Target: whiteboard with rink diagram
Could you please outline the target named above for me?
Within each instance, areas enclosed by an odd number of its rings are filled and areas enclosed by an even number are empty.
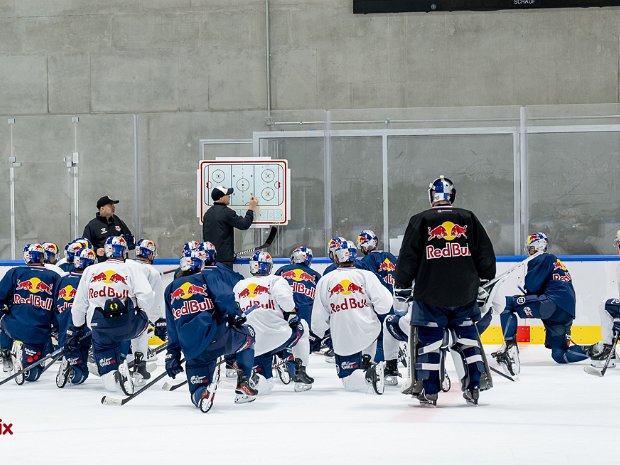
[[[271,225],[286,225],[290,219],[290,173],[287,160],[277,160],[262,158],[227,158],[229,159],[200,160],[198,173],[199,189],[198,195],[199,207],[198,212],[201,223],[205,212],[214,204],[210,194],[213,188],[217,186],[231,187],[234,189],[229,207],[241,216],[245,215],[250,199],[252,195],[258,199],[258,205],[253,226],[264,227]]]

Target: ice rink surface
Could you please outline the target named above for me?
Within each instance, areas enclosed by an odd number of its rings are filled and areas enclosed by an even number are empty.
[[[603,379],[583,373],[584,362],[560,367],[551,360],[550,352],[541,346],[522,344],[521,349],[521,374],[518,382],[511,382],[495,375],[493,389],[482,393],[479,407],[467,406],[462,398],[452,363],[448,362],[452,391],[441,394],[437,407],[420,407],[417,400],[401,394],[398,388],[387,387],[383,396],[345,392],[336,376],[335,367],[319,355],[312,355],[308,373],[315,378],[314,389],[304,393],[294,393],[292,385],[285,386],[278,379],[273,394],[246,405],[234,405],[234,382],[223,375],[211,413],[203,414],[191,404],[186,386],[174,392],[161,391],[161,386],[167,378],[122,407],[105,406],[99,403],[104,392],[98,378],[91,376],[83,386],[59,389],[54,385],[57,365],[48,370],[39,382],[18,386],[12,381],[0,387],[0,422],[12,425],[13,435],[0,435],[0,460],[2,464],[210,464],[215,463],[280,464],[409,464],[413,465],[524,464],[616,464],[620,462],[618,439],[620,432],[620,368],[610,369]],[[163,369],[161,355],[157,374]],[[497,348],[488,345],[487,354]]]

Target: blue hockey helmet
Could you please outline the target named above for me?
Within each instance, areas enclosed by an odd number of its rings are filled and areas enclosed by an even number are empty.
[[[142,257],[148,259],[154,259],[157,255],[157,249],[156,245],[153,240],[145,239],[140,239],[136,246],[136,257]]]
[[[354,262],[356,257],[357,251],[355,244],[352,241],[344,240],[336,250],[334,253],[337,263],[340,264],[350,262]]]
[[[371,230],[363,230],[358,236],[357,240],[357,244],[363,252],[369,252],[376,249],[378,245],[378,236]]]
[[[290,260],[292,264],[300,264],[302,263],[308,266],[310,265],[313,257],[313,253],[311,248],[301,246],[294,249],[290,256]]]
[[[328,255],[329,257],[333,262],[334,258],[334,253],[341,243],[346,240],[344,237],[336,236],[329,240],[327,248],[328,248]]]
[[[94,264],[96,260],[96,254],[91,248],[85,248],[76,253],[73,262],[75,268],[82,270]]]
[[[75,254],[79,252],[83,247],[83,244],[75,241],[74,241],[67,243],[64,249],[64,254],[66,259],[68,263],[72,263],[74,259]]]
[[[190,241],[186,243],[185,243],[183,247],[182,256],[186,256],[189,257],[192,251],[194,250],[198,250],[200,247],[200,243],[196,241]]]
[[[548,238],[545,234],[541,232],[537,232],[528,236],[527,240],[526,251],[529,255],[532,255],[539,252],[546,252],[548,248]]]
[[[87,239],[82,237],[83,238],[77,238],[72,242],[76,243],[81,244],[82,248],[89,248],[94,250],[94,248],[91,242]]]
[[[180,267],[182,271],[197,271],[201,270],[204,266],[207,256],[205,252],[201,250],[197,249],[192,251],[187,255],[185,255],[180,258]]]
[[[37,243],[33,243],[31,244],[26,244],[23,250],[23,258],[25,263],[29,265],[32,264],[40,264],[44,263],[45,254],[45,250],[41,244]]]
[[[206,241],[199,244],[199,250],[201,250],[206,254],[205,264],[210,266],[214,264],[216,260],[217,252],[215,246],[210,242]]]
[[[58,253],[59,250],[57,245],[53,243],[49,242],[46,242],[42,244],[42,245],[45,251],[45,255],[44,262],[52,264],[56,262],[57,257]]]
[[[429,201],[432,207],[436,202],[443,201],[448,201],[451,205],[454,201],[456,196],[456,190],[452,181],[444,176],[442,175],[433,181],[429,186],[428,193],[429,197]]]
[[[273,260],[271,256],[268,252],[262,251],[256,251],[253,255],[249,262],[250,268],[250,273],[253,275],[266,275],[270,274],[273,264]]]
[[[127,250],[127,243],[123,236],[112,236],[107,238],[104,246],[104,250],[107,257],[112,258],[124,258]]]

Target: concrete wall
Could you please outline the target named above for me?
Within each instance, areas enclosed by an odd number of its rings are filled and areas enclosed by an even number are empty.
[[[254,130],[264,130],[267,104],[265,0],[0,0],[0,115],[15,116],[14,151],[18,158],[36,163],[49,162],[53,169],[39,168],[38,189],[31,190],[32,181],[22,170],[17,196],[18,214],[24,215],[17,225],[17,241],[51,239],[64,244],[69,226],[67,202],[71,192],[61,160],[76,147],[81,154],[80,225],[93,216],[95,200],[105,192],[124,200],[120,211],[131,226],[141,220],[144,233],[166,241],[164,256],[171,256],[173,244],[200,236],[194,213],[194,172],[200,138],[248,138]],[[300,119],[316,119],[316,109],[359,109],[367,118],[384,114],[363,109],[422,107],[547,104],[619,102],[619,34],[620,8],[379,15],[353,15],[351,0],[270,0],[271,48],[271,101],[274,113],[294,115]],[[142,183],[138,213],[131,172],[134,165],[133,113],[139,114],[139,143]],[[8,218],[7,164],[1,166],[0,217]],[[3,161],[10,152],[9,133],[4,117],[0,122],[0,156]],[[9,236],[7,220],[0,225],[0,257],[8,258],[5,247]],[[81,114],[76,137],[70,115]],[[57,203],[62,202],[63,225],[58,226]]]

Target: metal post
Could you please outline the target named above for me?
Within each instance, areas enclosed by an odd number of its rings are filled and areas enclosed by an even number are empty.
[[[74,150],[71,156],[71,175],[73,179],[72,191],[73,201],[73,232],[72,237],[79,237],[81,234],[79,230],[79,171],[78,173],[79,156],[77,142],[77,131],[79,120],[79,116],[75,116],[71,119],[74,126]]]
[[[383,249],[390,252],[389,247],[389,189],[388,166],[388,137],[385,133],[382,137],[382,170],[383,208],[383,240],[384,244]]]
[[[328,109],[325,113],[324,142],[324,217],[326,237],[327,242],[332,236],[332,204],[331,200],[332,192],[332,169],[331,130],[331,113]]]
[[[527,139],[527,108],[523,105],[520,109],[520,124],[519,128],[520,158],[520,211],[521,237],[515,247],[515,254],[519,255],[521,248],[521,238],[526,237],[529,226],[529,207],[528,184],[527,180],[528,176],[528,162]]]
[[[272,121],[271,108],[271,75],[270,71],[271,65],[271,57],[270,34],[270,17],[269,0],[265,0],[265,6],[266,48],[266,95],[267,117],[267,124],[271,125]]]
[[[136,235],[136,240],[142,236],[141,221],[139,212],[140,202],[140,186],[139,167],[140,169],[139,160],[139,123],[138,114],[133,114],[134,136],[134,207],[134,224]]]

